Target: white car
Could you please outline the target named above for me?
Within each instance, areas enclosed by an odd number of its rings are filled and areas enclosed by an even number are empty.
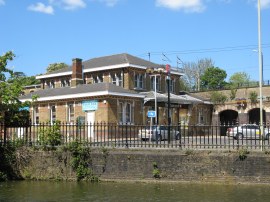
[[[146,127],[139,130],[138,137],[143,140],[149,140],[156,141],[167,140],[168,138],[168,126],[161,126],[163,125],[159,126]],[[179,140],[180,138],[180,132],[175,130],[172,127],[170,130],[170,139],[173,140]]]
[[[260,128],[258,125],[254,124],[244,124],[232,128],[228,128],[226,134],[228,137],[232,137],[235,139],[241,139],[245,138],[250,139],[260,139],[261,131],[260,133]],[[264,128],[264,135],[263,139],[268,140],[270,135],[270,129],[268,128]]]

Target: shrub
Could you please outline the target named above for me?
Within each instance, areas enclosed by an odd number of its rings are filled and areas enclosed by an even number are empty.
[[[249,98],[251,101],[251,103],[256,103],[257,101],[257,99],[258,95],[256,91],[251,91],[249,94]]]
[[[211,92],[210,95],[210,100],[215,104],[224,104],[227,99],[227,96],[220,92],[214,91],[215,92]]]
[[[153,172],[152,173],[154,178],[160,178],[160,170],[159,170],[156,162],[154,162],[153,165]]]
[[[40,144],[44,146],[53,146],[60,145],[62,137],[60,129],[60,123],[61,122],[57,121],[51,125],[47,125],[39,130],[38,136]]]

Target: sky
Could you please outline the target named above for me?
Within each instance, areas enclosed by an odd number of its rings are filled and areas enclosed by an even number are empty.
[[[0,55],[10,50],[14,52],[17,57],[7,65],[15,71],[23,72],[28,76],[44,73],[49,64],[60,62],[71,64],[73,58],[80,58],[84,60],[115,54],[126,53],[160,64],[168,64],[172,66],[181,68],[183,62],[196,62],[201,59],[208,58],[213,60],[215,66],[225,70],[228,74],[227,79],[236,72],[247,72],[253,80],[259,80],[258,48],[258,23],[257,0],[0,0]],[[270,0],[261,0],[261,35],[263,58],[264,80],[270,80]]]

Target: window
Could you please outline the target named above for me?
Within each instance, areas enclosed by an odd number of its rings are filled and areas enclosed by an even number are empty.
[[[151,90],[153,90],[154,92],[155,88],[155,83],[156,85],[156,91],[160,91],[161,90],[160,87],[160,77],[158,76],[152,76],[151,79]],[[156,77],[156,82],[155,80]]]
[[[55,88],[55,84],[53,80],[51,81],[47,81],[46,83],[49,89],[50,88]]]
[[[103,76],[101,75],[95,75],[97,76],[93,76],[93,83],[102,83],[103,81]]]
[[[65,87],[70,86],[70,82],[69,79],[64,79],[62,80],[61,81],[61,87]]]
[[[34,107],[33,110],[33,120],[34,124],[39,124],[39,108],[38,107]]]
[[[204,124],[205,122],[204,113],[203,109],[200,108],[198,112],[198,124]]]
[[[171,79],[169,83],[170,85],[170,92],[175,92],[175,80],[173,79]]]
[[[133,108],[133,104],[128,102],[119,102],[118,105],[118,118],[119,122],[124,124],[127,123],[133,123],[133,113],[134,115],[133,110],[134,112]]]
[[[111,76],[113,85],[114,84],[117,86],[122,86],[122,74],[120,73],[115,73],[111,74]]]
[[[143,74],[137,74],[136,72],[134,80],[134,87],[136,88],[143,89],[144,85],[143,78]]]
[[[131,104],[130,103],[126,103],[126,104],[125,108],[126,106],[125,113],[125,121],[126,123],[130,123],[131,121]]]
[[[123,123],[124,122],[123,119],[124,121],[123,112],[123,104],[121,101],[118,106],[119,106],[119,113],[118,114],[119,118],[119,122]]]
[[[69,103],[67,107],[67,121],[70,123],[74,123],[74,116],[75,118],[74,109],[74,104],[73,103]]]
[[[51,106],[50,107],[50,122],[53,123],[56,121],[56,107],[57,106],[53,105]]]

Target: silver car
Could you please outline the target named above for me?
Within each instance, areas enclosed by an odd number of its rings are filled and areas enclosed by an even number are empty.
[[[163,140],[167,140],[168,138],[168,126],[164,126],[160,125],[162,126],[155,126],[143,128],[139,130],[138,137],[143,140],[159,141]],[[172,127],[170,130],[170,134],[171,140],[179,140],[180,138],[180,132],[175,130]]]
[[[254,124],[244,124],[232,128],[228,128],[226,134],[228,137],[232,137],[235,139],[241,139],[245,138],[250,139],[260,139],[261,131],[260,133],[260,128],[258,125]],[[263,139],[268,140],[270,135],[270,132],[269,128],[264,128],[264,135]]]

